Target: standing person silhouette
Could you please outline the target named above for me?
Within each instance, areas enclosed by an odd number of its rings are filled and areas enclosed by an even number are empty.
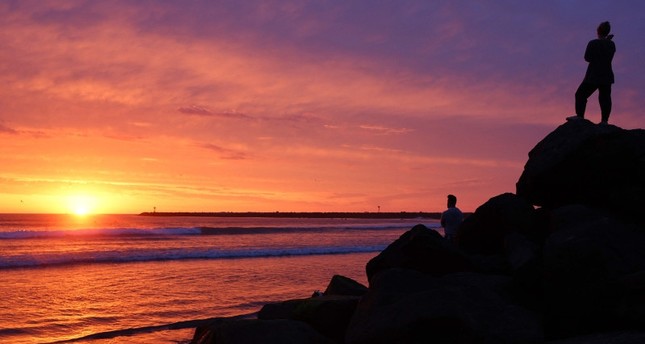
[[[456,207],[457,197],[451,194],[447,196],[447,205],[448,209],[443,212],[441,218],[440,222],[442,227],[444,228],[445,238],[450,241],[454,243],[455,241],[456,233],[459,226],[463,220],[463,213]]]
[[[583,119],[585,114],[587,100],[597,89],[599,93],[598,97],[601,110],[601,120],[600,124],[607,124],[611,111],[612,106],[611,93],[611,86],[614,82],[614,74],[612,68],[612,60],[616,50],[615,44],[612,40],[613,36],[609,34],[611,27],[609,22],[605,21],[600,24],[597,29],[597,39],[591,40],[587,45],[584,57],[588,64],[585,76],[582,82],[575,93],[575,107],[576,115],[566,118],[570,120]]]

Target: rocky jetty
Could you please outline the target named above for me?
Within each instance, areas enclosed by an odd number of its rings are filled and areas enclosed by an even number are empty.
[[[222,319],[197,329],[193,340],[194,344],[263,343],[340,343],[355,344],[404,343],[645,343],[645,158],[645,131],[598,125],[584,120],[565,123],[542,140],[529,154],[529,159],[517,184],[516,194],[508,193],[493,197],[465,220],[458,230],[456,244],[448,242],[433,230],[417,224],[367,264],[369,288],[342,276],[334,276],[324,293],[307,298],[266,305],[255,320]]]

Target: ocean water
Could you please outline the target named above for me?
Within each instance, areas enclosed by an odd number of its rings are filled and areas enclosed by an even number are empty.
[[[173,217],[126,215],[98,215],[82,217],[70,215],[0,214],[0,343],[50,343],[61,342],[84,343],[189,343],[196,325],[208,318],[251,315],[267,302],[309,297],[315,290],[324,290],[333,274],[341,274],[366,284],[365,264],[400,235],[418,223],[440,230],[435,219],[360,219]]]

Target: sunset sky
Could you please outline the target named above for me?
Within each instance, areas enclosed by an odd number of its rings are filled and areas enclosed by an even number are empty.
[[[460,209],[471,212],[492,196],[514,191],[531,147],[573,113],[573,95],[585,72],[584,49],[601,21],[610,20],[617,47],[611,123],[628,129],[645,127],[645,1],[366,1],[42,1],[2,0],[0,8],[0,212],[55,212],[132,213],[156,211],[378,211],[442,211],[448,192],[457,195]],[[587,118],[597,123],[600,119],[596,93],[589,100]]]

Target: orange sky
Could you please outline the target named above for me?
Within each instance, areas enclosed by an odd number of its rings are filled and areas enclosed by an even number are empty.
[[[140,1],[4,1],[0,7],[0,212],[75,212],[81,208],[96,213],[137,213],[155,208],[159,211],[377,211],[441,211],[448,193],[458,195],[461,210],[471,211],[494,195],[513,191],[530,149],[573,112],[573,94],[584,73],[583,50],[601,20],[612,20],[618,51],[615,60],[614,113],[609,121],[626,128],[642,127],[645,48],[643,42],[645,3],[637,2],[515,2],[484,7],[466,1],[385,3],[332,1],[321,4],[285,1],[263,2]],[[599,121],[596,97],[591,96],[587,118]]]

